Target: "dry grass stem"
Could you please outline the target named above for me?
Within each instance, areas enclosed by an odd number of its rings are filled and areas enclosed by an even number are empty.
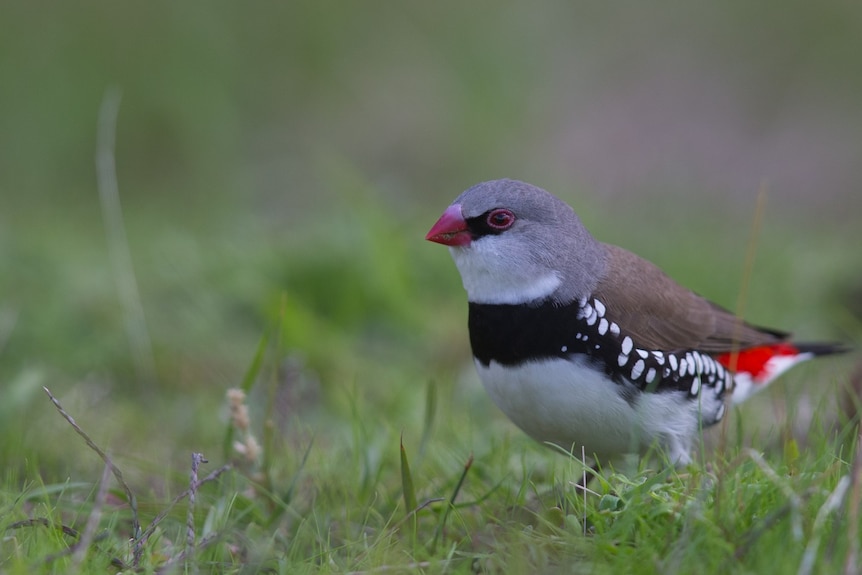
[[[77,539],[81,534],[75,529],[63,524],[58,525],[43,517],[31,518],[14,522],[8,525],[6,529],[11,530],[20,529],[25,527],[42,526],[49,528],[54,528],[59,529],[66,535]]]
[[[186,545],[188,551],[195,546],[195,528],[194,515],[198,485],[198,471],[201,464],[207,462],[202,453],[192,453],[192,462],[189,485],[188,494],[189,502],[187,516],[187,532]]]
[[[189,488],[175,497],[153,520],[144,532],[141,537],[142,544],[145,544],[155,531],[158,526],[167,516],[173,508],[181,501],[191,493]],[[225,464],[209,474],[203,479],[197,482],[198,489],[203,484],[213,481],[225,472],[232,468],[232,464]]]
[[[132,538],[133,542],[133,565],[138,566],[143,549],[141,538],[141,528],[139,520],[136,498],[128,484],[125,480],[121,471],[113,462],[106,452],[101,449],[64,409],[48,388],[43,386],[43,389],[62,416],[85,441],[88,446],[96,452],[113,474],[122,488],[125,494],[130,507],[133,533]]]

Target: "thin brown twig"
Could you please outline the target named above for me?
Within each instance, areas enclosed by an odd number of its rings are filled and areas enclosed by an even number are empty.
[[[136,498],[128,484],[125,480],[121,471],[113,462],[106,452],[102,450],[76,422],[72,416],[67,412],[47,387],[43,386],[43,389],[62,416],[83,439],[90,448],[96,452],[113,474],[124,491],[131,510],[131,516],[133,530],[132,539],[134,543],[133,552],[133,565],[137,566],[143,551],[143,546],[141,542],[141,527],[139,519]]]

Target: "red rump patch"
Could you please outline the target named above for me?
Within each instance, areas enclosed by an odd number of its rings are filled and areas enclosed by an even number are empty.
[[[737,373],[749,373],[754,381],[769,375],[765,369],[767,362],[775,356],[795,356],[801,352],[791,344],[783,343],[773,345],[756,347],[733,353],[725,353],[717,356],[716,360],[727,369],[732,369]]]

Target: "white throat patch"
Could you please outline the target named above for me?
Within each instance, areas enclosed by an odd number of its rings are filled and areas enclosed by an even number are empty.
[[[510,266],[494,252],[475,242],[468,248],[450,248],[450,252],[462,278],[462,282],[470,302],[489,304],[518,304],[549,296],[560,286],[561,280],[556,272],[546,272],[542,274],[530,273],[536,271],[531,269],[515,269],[517,266]]]

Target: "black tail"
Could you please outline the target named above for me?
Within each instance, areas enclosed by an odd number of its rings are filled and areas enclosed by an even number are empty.
[[[816,357],[830,355],[845,353],[852,351],[852,347],[843,343],[808,343],[792,342],[792,345],[798,349],[800,353],[809,353]]]

